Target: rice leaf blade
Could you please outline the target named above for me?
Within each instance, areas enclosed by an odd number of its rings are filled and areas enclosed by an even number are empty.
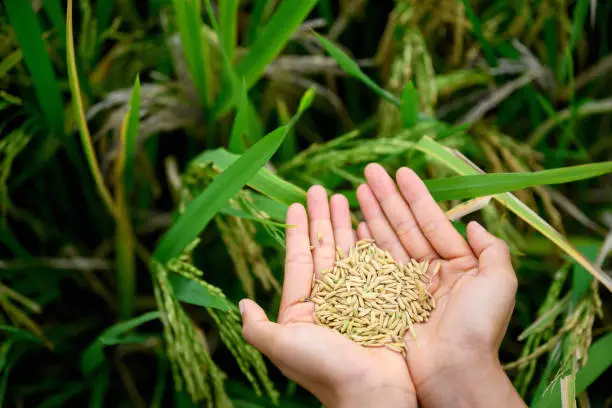
[[[250,89],[264,73],[265,68],[282,50],[300,24],[302,23],[316,4],[318,0],[284,0],[272,16],[255,41],[249,48],[245,56],[240,60],[236,66],[236,71],[239,76],[244,79],[248,90]]]
[[[278,128],[259,141],[217,177],[213,181],[205,190],[188,205],[185,211],[163,237],[153,255],[154,259],[163,265],[180,254],[187,245],[192,242],[219,210],[265,165],[279,148],[286,135],[303,111],[307,109],[314,96],[314,91],[311,89],[304,94],[297,114],[288,125]]]
[[[511,193],[496,194],[493,198],[506,207],[546,237],[586,269],[609,290],[612,291],[612,279],[577,250],[571,243],[535,212],[527,206]],[[462,158],[459,152],[453,151],[441,145],[425,135],[416,146],[417,149],[427,154],[428,156],[437,160],[456,172],[463,175],[478,174],[483,171],[471,164],[468,164],[467,159]]]
[[[33,10],[31,2],[19,0],[5,0],[5,5],[9,20],[17,38],[26,66],[31,74],[34,88],[39,104],[49,128],[56,137],[61,138],[64,134],[64,114],[62,97],[58,81],[46,49],[37,17]]]

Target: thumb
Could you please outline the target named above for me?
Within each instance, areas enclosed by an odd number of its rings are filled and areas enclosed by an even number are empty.
[[[506,242],[496,237],[484,229],[479,223],[472,221],[467,225],[467,234],[468,242],[474,253],[479,258],[479,273],[487,275],[493,273],[498,273],[502,271],[511,276],[516,280],[516,277],[511,262],[509,250],[508,246]]]
[[[242,318],[242,335],[247,342],[265,354],[270,356],[269,351],[273,350],[273,343],[279,328],[277,324],[269,321],[265,312],[257,303],[249,299],[244,299],[239,302],[239,307]]]

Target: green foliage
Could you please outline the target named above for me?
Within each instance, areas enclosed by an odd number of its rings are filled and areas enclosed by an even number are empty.
[[[516,307],[500,352],[503,365],[523,399],[535,406],[573,405],[575,396],[579,406],[606,406],[609,393],[601,377],[610,367],[610,274],[610,215],[612,211],[609,114],[612,110],[610,27],[611,5],[584,0],[503,3],[466,0],[408,1],[222,0],[80,1],[4,1],[0,10],[0,406],[107,406],[308,407],[321,405],[275,370],[268,372],[268,362],[241,338],[237,301],[245,296],[255,298],[271,317],[277,314],[283,270],[285,217],[289,204],[305,201],[307,189],[315,182],[350,199],[355,226],[361,217],[354,189],[364,181],[363,167],[376,160],[391,171],[407,165],[421,175],[448,215],[470,214],[510,244],[519,281]],[[465,234],[465,220],[453,222]]]

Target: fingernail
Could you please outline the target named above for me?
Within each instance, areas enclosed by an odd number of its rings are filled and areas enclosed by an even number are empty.
[[[244,305],[245,299],[244,299],[239,302],[239,310],[241,314],[242,315],[243,315]]]
[[[485,228],[478,222],[476,221],[471,221],[470,224],[473,224],[475,229],[481,232],[484,231],[486,232]]]

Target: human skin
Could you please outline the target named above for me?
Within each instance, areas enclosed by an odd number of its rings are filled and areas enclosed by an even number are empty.
[[[356,235],[351,224],[348,201],[341,195],[333,196],[329,202],[325,188],[314,185],[308,192],[307,199],[308,212],[301,204],[293,204],[288,210],[286,223],[295,226],[287,229],[285,273],[278,319],[276,323],[269,321],[264,311],[255,302],[245,299],[240,304],[243,321],[243,337],[251,344],[267,356],[286,375],[311,392],[327,407],[392,407],[410,408],[417,406],[415,390],[404,360],[400,354],[384,348],[365,348],[351,341],[337,332],[315,324],[313,317],[315,304],[303,301],[310,293],[313,276],[322,270],[333,266],[337,244],[345,253],[355,242]]]
[[[514,306],[517,284],[517,280],[506,243],[490,234],[475,221],[467,225],[467,241],[455,230],[433,198],[420,178],[409,168],[401,168],[396,175],[397,184],[379,164],[369,164],[365,171],[367,183],[358,188],[357,195],[365,220],[358,228],[358,238],[374,238],[380,247],[389,251],[395,259],[404,262],[411,258],[440,264],[439,272],[433,279],[431,291],[438,304],[427,323],[415,325],[416,339],[406,335],[408,350],[406,361],[421,405],[425,407],[469,406],[524,407],[525,405],[502,368],[498,356],[499,347],[507,328]]]
[[[500,365],[497,353],[513,309],[517,283],[506,244],[475,223],[468,224],[467,241],[454,229],[416,174],[405,168],[398,171],[396,184],[381,166],[373,164],[366,168],[367,185],[360,186],[357,195],[366,221],[359,226],[357,234],[352,230],[348,202],[343,196],[334,195],[329,202],[322,186],[313,186],[307,193],[308,210],[297,203],[289,207],[286,223],[295,226],[287,230],[285,273],[278,323],[270,322],[263,310],[253,301],[245,299],[240,304],[243,321],[243,337],[268,357],[283,373],[311,392],[327,407],[415,407],[418,401],[426,407],[469,406],[525,407]],[[346,253],[356,240],[356,235],[360,238],[374,238],[378,246],[390,251],[396,260],[406,262],[410,257],[440,263],[439,273],[434,277],[431,291],[438,304],[427,323],[415,325],[417,340],[407,335],[408,354],[406,361],[400,354],[384,348],[364,348],[331,330],[317,325],[313,321],[314,304],[303,301],[310,293],[313,276],[334,264],[336,244]]]

